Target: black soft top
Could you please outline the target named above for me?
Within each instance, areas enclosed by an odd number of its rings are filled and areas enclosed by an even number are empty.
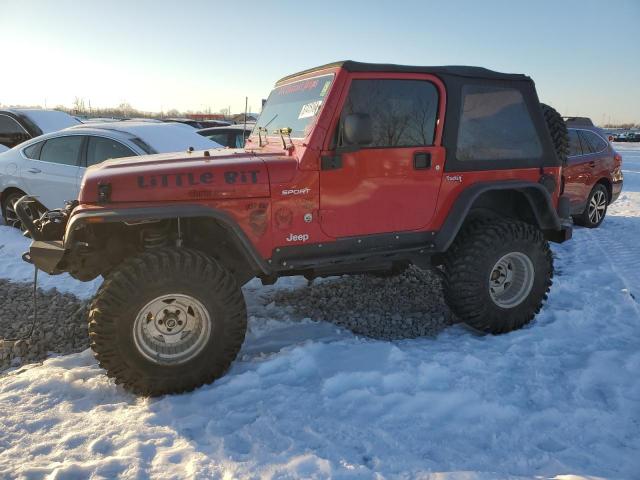
[[[287,76],[279,80],[278,84],[304,74],[329,68],[341,67],[350,72],[390,72],[413,73],[422,73],[470,78],[493,80],[514,81],[532,81],[528,76],[521,74],[501,73],[481,67],[469,66],[414,66],[391,64],[365,63],[349,60],[332,63],[316,67]]]
[[[495,72],[486,68],[467,66],[408,66],[402,65],[366,63],[351,61],[342,61],[320,66],[282,78],[277,85],[296,78],[302,75],[332,68],[341,68],[349,72],[379,72],[422,73],[436,75],[444,84],[447,92],[446,111],[442,143],[446,148],[446,156],[445,171],[458,172],[476,170],[491,170],[509,168],[529,168],[561,165],[561,160],[557,155],[542,111],[533,80],[526,75]],[[494,90],[507,89],[516,90],[522,95],[522,103],[526,106],[542,147],[540,154],[533,158],[513,160],[490,160],[471,162],[458,158],[457,151],[458,131],[463,111],[463,99],[466,89]]]

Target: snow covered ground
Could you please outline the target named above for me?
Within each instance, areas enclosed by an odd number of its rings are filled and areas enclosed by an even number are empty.
[[[359,338],[328,323],[292,319],[286,309],[274,307],[268,297],[277,289],[304,288],[305,282],[294,278],[266,288],[253,281],[245,288],[250,310],[250,331],[239,358],[225,377],[190,394],[154,399],[139,399],[123,391],[104,376],[89,351],[56,358],[6,374],[0,380],[0,477],[45,478],[234,478],[241,477],[490,479],[507,478],[640,478],[640,470],[640,228],[640,144],[616,144],[624,159],[625,190],[599,230],[575,229],[573,241],[555,247],[556,275],[549,301],[532,326],[504,336],[477,336],[456,325],[435,338],[384,342]],[[0,225],[0,277],[27,281],[33,272],[18,257],[28,244],[18,233]],[[66,277],[43,277],[40,284],[88,297],[98,284],[81,284]]]

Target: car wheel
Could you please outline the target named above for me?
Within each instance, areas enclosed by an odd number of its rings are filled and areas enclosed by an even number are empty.
[[[592,190],[588,198],[587,204],[582,214],[574,218],[574,221],[579,225],[589,228],[596,228],[600,226],[606,215],[609,199],[607,189],[601,184],[597,184]]]
[[[9,194],[2,203],[2,214],[5,224],[12,227],[20,229],[24,232],[26,230],[17,216],[15,209],[15,205],[19,199],[23,197],[26,194],[20,191],[16,191]],[[26,212],[31,220],[37,220],[46,210],[41,204],[32,205],[26,207]]]

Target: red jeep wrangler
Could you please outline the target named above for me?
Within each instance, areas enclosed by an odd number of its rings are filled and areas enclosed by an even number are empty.
[[[21,215],[34,241],[24,258],[50,274],[66,272],[83,281],[102,275],[105,279],[91,306],[88,323],[92,348],[107,373],[133,392],[151,395],[187,391],[223,376],[240,349],[246,330],[246,307],[240,287],[255,276],[270,284],[280,276],[303,275],[308,278],[340,274],[398,272],[410,265],[442,269],[447,303],[460,320],[488,334],[507,332],[529,323],[540,309],[552,283],[553,263],[548,241],[563,242],[572,236],[568,201],[560,195],[561,167],[567,155],[567,129],[558,112],[539,103],[533,81],[524,75],[504,74],[476,67],[423,67],[342,62],[326,65],[283,78],[272,91],[245,148],[186,152],[108,161],[87,170],[78,201],[33,222]],[[24,196],[17,206],[21,213],[33,199]]]

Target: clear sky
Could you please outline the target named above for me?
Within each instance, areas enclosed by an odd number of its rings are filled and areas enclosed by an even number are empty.
[[[288,73],[342,59],[423,65],[465,64],[482,66],[502,71],[528,74],[535,80],[541,99],[568,115],[588,115],[598,122],[640,122],[640,0],[597,1],[593,0],[375,1],[324,0],[306,1],[234,1],[144,0],[136,1],[0,0],[0,43],[3,53],[0,62],[0,104],[59,105],[71,106],[75,97],[82,97],[93,106],[116,106],[125,100],[138,109],[148,111],[220,109],[230,106],[235,113],[243,110],[245,94],[253,111],[259,110],[260,99],[266,97],[275,81]]]

